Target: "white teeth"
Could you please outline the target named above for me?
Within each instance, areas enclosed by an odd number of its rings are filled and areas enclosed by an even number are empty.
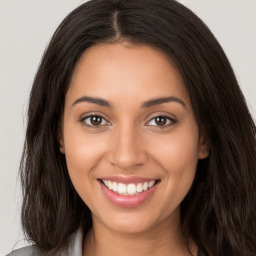
[[[145,182],[143,185],[143,189],[144,191],[148,189],[148,182]]]
[[[116,192],[118,191],[118,184],[115,182],[113,182],[113,191]]]
[[[139,193],[143,191],[143,187],[141,183],[139,183],[136,188],[137,193]]]
[[[155,181],[151,181],[150,183],[149,181],[149,188],[150,188],[154,185]]]
[[[132,195],[136,194],[136,188],[135,184],[129,184],[127,187],[127,191],[128,195]]]
[[[147,190],[153,186],[156,182],[156,180],[154,181],[146,182],[142,183],[138,183],[137,185],[132,183],[127,185],[122,183],[113,182],[108,180],[102,180],[105,185],[106,186],[111,190],[112,190],[117,193],[123,195],[135,195],[142,192]]]
[[[108,183],[107,187],[112,190],[113,186],[111,181],[108,181],[107,185]]]
[[[124,184],[120,183],[118,185],[118,191],[116,191],[120,194],[126,194],[127,188],[128,187]],[[111,189],[110,187],[109,189]]]

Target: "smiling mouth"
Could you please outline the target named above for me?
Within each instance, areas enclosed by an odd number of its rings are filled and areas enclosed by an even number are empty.
[[[136,183],[132,183],[126,184],[114,181],[102,179],[100,182],[105,185],[108,189],[120,195],[131,196],[138,195],[148,190],[160,182],[160,180],[153,180],[144,182]]]

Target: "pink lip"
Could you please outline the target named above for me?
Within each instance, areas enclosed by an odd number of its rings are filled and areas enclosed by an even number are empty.
[[[101,188],[104,194],[109,201],[114,204],[121,207],[127,207],[125,208],[135,207],[140,205],[150,198],[151,196],[157,188],[159,183],[158,183],[149,189],[136,195],[131,196],[129,195],[120,195],[116,193],[108,188],[100,181],[99,181]],[[153,179],[148,179],[151,180]]]
[[[100,180],[105,180],[114,181],[118,183],[128,184],[132,183],[136,184],[137,183],[142,183],[146,182],[155,181],[156,179],[145,178],[136,176],[129,177],[119,176],[107,176],[105,177],[101,177]]]

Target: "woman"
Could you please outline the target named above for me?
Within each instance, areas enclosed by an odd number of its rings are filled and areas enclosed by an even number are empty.
[[[26,236],[36,245],[13,252],[9,255],[202,255],[221,255],[248,256],[256,255],[255,174],[256,163],[255,127],[231,67],[222,49],[209,30],[195,14],[177,2],[169,0],[94,0],[83,4],[66,17],[55,33],[45,53],[34,81],[30,99],[25,147],[21,164],[21,176],[24,195],[22,211],[22,223]]]

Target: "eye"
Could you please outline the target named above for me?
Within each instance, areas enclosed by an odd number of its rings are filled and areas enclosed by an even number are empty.
[[[91,115],[86,117],[83,117],[81,121],[86,124],[84,125],[91,126],[100,126],[109,124],[102,116],[96,115]]]
[[[157,116],[153,118],[146,124],[152,126],[156,126],[163,127],[168,126],[172,124],[176,123],[176,120],[173,119],[167,116]]]

